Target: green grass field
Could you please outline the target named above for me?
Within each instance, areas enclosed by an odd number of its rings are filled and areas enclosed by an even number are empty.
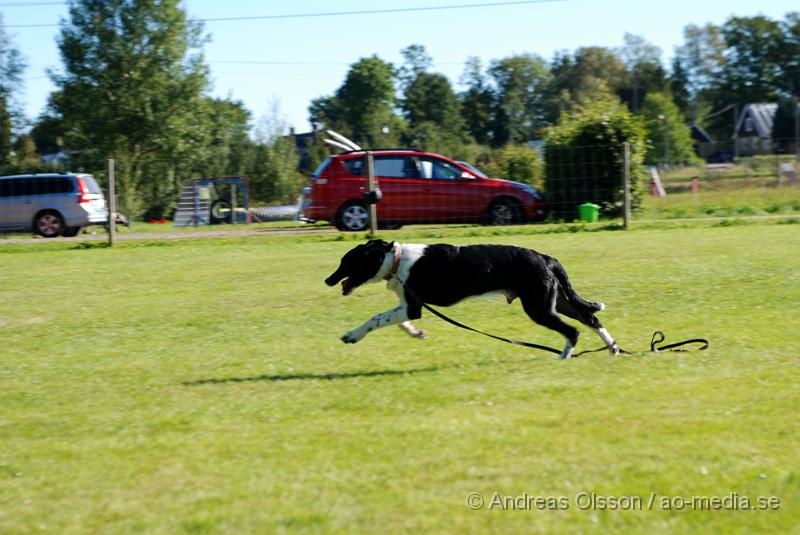
[[[357,237],[339,234],[125,242],[113,249],[71,242],[0,246],[0,533],[545,533],[797,533],[800,496],[798,339],[794,330],[800,310],[800,226],[768,223],[727,226],[705,223],[620,231],[548,233],[521,229],[407,229],[381,234],[384,238],[415,242],[506,243],[531,247],[561,259],[580,294],[609,305],[599,318],[633,355],[613,358],[605,352],[568,361],[461,331],[427,314],[417,323],[431,334],[426,341],[411,339],[396,327],[374,332],[354,347],[339,343],[338,336],[395,302],[380,284],[366,287],[346,298],[322,283]],[[560,346],[559,336],[530,322],[517,303],[509,307],[501,296],[484,296],[447,309],[455,318],[498,334]],[[771,510],[664,510],[664,498],[732,495],[773,498],[781,504]],[[708,352],[687,354],[643,353],[655,328],[665,330],[669,341],[704,335],[712,341]],[[567,509],[515,511],[489,507],[494,495],[565,498]],[[642,496],[644,510],[581,509],[575,499],[581,492],[613,497]],[[584,329],[578,349],[598,346],[599,338]],[[486,500],[478,511],[467,506],[468,495],[478,492]]]

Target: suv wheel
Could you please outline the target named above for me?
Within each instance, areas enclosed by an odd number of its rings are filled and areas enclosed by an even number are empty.
[[[362,203],[356,201],[352,201],[345,204],[340,210],[336,219],[336,226],[339,230],[348,231],[361,231],[366,230],[369,226],[369,212],[366,206]]]
[[[487,218],[487,223],[491,225],[509,225],[519,223],[521,219],[520,214],[520,210],[514,201],[504,199],[500,199],[493,202],[488,209]]]
[[[46,238],[52,238],[60,236],[64,230],[64,223],[62,218],[58,212],[52,211],[46,211],[37,215],[36,219],[34,221],[34,228],[40,235]]]

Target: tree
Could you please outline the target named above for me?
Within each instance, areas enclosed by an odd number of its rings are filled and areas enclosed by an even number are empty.
[[[254,144],[249,136],[251,112],[247,110],[242,102],[225,99],[204,98],[204,112],[209,115],[211,128],[209,148],[204,166],[206,176],[222,176],[227,175],[234,176],[246,174],[253,156]]]
[[[610,92],[621,97],[627,83],[628,75],[626,66],[614,51],[603,47],[581,47],[572,54],[558,52],[551,63],[551,69],[553,80],[549,113],[550,122],[554,122],[564,113],[579,108],[584,104],[593,101],[598,94]]]
[[[22,75],[26,66],[21,54],[14,44],[11,38],[6,32],[1,12],[0,15],[0,166],[11,162],[11,154],[13,150],[13,135],[21,114],[17,106],[16,97],[22,86]]]
[[[309,109],[310,119],[313,124],[336,130],[364,146],[396,143],[403,128],[402,120],[395,114],[395,100],[394,74],[392,65],[375,56],[361,59],[351,66],[343,83],[332,97],[323,97],[313,100]]]
[[[459,101],[448,80],[444,75],[422,72],[417,74],[406,90],[403,103],[403,111],[410,127],[412,128],[424,122],[429,122],[446,131],[458,135],[463,134],[463,123],[460,113]]]
[[[447,78],[443,74],[423,72],[418,73],[406,89],[402,107],[409,126],[402,136],[402,140],[406,145],[425,150],[450,154],[457,152],[464,143],[471,140],[466,131],[460,111],[460,103]]]
[[[151,0],[142,2],[127,0],[74,0],[69,3],[69,19],[62,21],[58,44],[65,71],[50,75],[60,91],[51,102],[66,127],[64,144],[75,154],[74,163],[77,167],[96,172],[103,169],[106,157],[115,156],[118,160],[119,189],[123,209],[136,214],[147,208],[147,203],[162,206],[175,197],[177,186],[168,174],[148,175],[144,171],[155,161],[181,162],[185,168],[203,159],[211,129],[209,114],[197,112],[204,109],[202,97],[208,86],[208,74],[200,48],[204,41],[200,24],[189,20],[179,0]]]
[[[494,95],[489,86],[485,75],[482,69],[480,59],[476,57],[469,57],[466,62],[464,70],[460,80],[462,85],[466,86],[466,90],[460,95],[461,101],[461,114],[466,124],[466,128],[469,133],[478,143],[487,144],[491,142],[490,128],[492,117],[492,110],[494,106]]]
[[[401,50],[401,54],[405,61],[404,65],[399,68],[397,75],[402,89],[407,90],[408,86],[421,74],[426,72],[433,66],[432,58],[427,52],[424,46],[419,44],[413,44]]]
[[[783,37],[779,51],[779,64],[780,72],[777,78],[778,87],[792,95],[800,98],[800,12],[794,12],[786,14],[786,20],[780,22]]]
[[[292,136],[287,136],[288,126],[287,120],[280,110],[280,101],[274,96],[269,104],[268,111],[259,119],[256,129],[256,141],[257,145],[253,169],[250,174],[252,191],[255,198],[262,201],[271,201],[294,202],[305,179],[298,171],[300,157],[296,149],[295,142]]]
[[[546,123],[546,107],[545,100],[551,79],[547,64],[540,56],[529,54],[524,54],[493,61],[488,71],[495,88],[492,141],[496,145],[507,142],[511,143],[534,139]]]
[[[753,17],[731,17],[721,28],[727,46],[725,54],[726,63],[717,90],[718,104],[734,102],[741,104],[756,102],[769,102],[774,100],[778,93],[781,52],[783,34],[779,23],[763,16]]]
[[[721,76],[726,65],[725,52],[726,45],[721,28],[710,23],[702,27],[690,24],[684,28],[684,44],[676,48],[673,69],[673,75],[679,68],[684,87],[691,103],[691,117],[694,122],[698,121],[698,104],[704,93],[711,89]]]
[[[546,137],[545,152],[546,175],[545,182],[546,196],[553,215],[561,219],[573,219],[577,217],[579,205],[589,201],[598,204],[605,215],[621,215],[623,206],[623,144],[627,142],[630,146],[631,175],[630,186],[632,200],[631,205],[635,210],[640,202],[639,182],[647,175],[643,163],[646,147],[645,129],[640,118],[633,115],[619,99],[606,91],[569,114],[563,115],[558,125],[550,128]]]
[[[672,70],[669,77],[669,87],[670,91],[673,96],[673,100],[680,110],[683,115],[688,118],[691,117],[691,99],[688,88],[688,78],[687,73],[683,66],[676,56],[672,61]]]
[[[645,161],[649,164],[663,163],[668,164],[680,164],[699,161],[693,150],[693,144],[690,127],[686,126],[681,112],[668,93],[649,93],[645,99],[642,109],[642,115],[644,119],[649,143],[645,157]],[[665,147],[667,152],[665,161]]]
[[[641,36],[625,33],[624,38],[624,45],[619,52],[620,57],[627,67],[629,80],[626,87],[621,90],[621,95],[624,101],[628,103],[633,113],[638,113],[644,100],[648,93],[662,91],[667,87],[666,73],[661,63],[661,50],[656,46],[649,43]]]

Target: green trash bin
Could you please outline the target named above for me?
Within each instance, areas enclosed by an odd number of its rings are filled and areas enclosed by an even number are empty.
[[[585,203],[579,206],[579,210],[580,220],[589,223],[594,223],[598,222],[599,214],[599,210],[600,206],[592,203]]]

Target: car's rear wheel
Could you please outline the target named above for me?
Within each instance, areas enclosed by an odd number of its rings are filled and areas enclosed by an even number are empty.
[[[343,205],[336,217],[336,226],[339,230],[346,231],[361,231],[366,230],[369,226],[369,211],[364,203],[356,201],[352,201]]]
[[[489,206],[487,213],[487,224],[492,225],[510,225],[520,223],[522,218],[520,207],[513,201],[509,199],[498,199]]]
[[[63,219],[59,213],[55,211],[50,210],[41,212],[37,215],[34,221],[34,229],[42,236],[46,238],[52,238],[60,236],[65,228]]]

